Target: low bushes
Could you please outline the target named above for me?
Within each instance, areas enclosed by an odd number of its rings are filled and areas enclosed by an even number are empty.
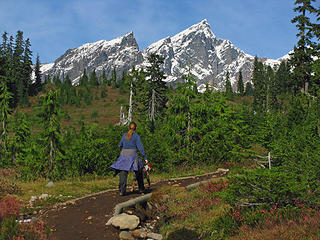
[[[5,197],[0,201],[0,240],[45,240],[49,239],[50,235],[50,231],[41,221],[27,222],[23,222],[23,219],[19,219],[19,214],[21,211],[22,205],[21,201],[12,196],[9,195]]]

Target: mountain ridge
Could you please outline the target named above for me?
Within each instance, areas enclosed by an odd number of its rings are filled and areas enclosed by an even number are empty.
[[[102,71],[106,71],[107,77],[110,77],[113,69],[116,69],[117,76],[122,76],[123,72],[130,70],[133,65],[139,68],[149,65],[147,59],[152,52],[164,57],[164,63],[162,69],[167,77],[165,81],[170,84],[174,84],[181,80],[181,76],[187,73],[187,68],[191,68],[191,73],[196,77],[198,86],[201,88],[207,83],[214,85],[218,89],[223,89],[227,72],[230,74],[230,81],[236,91],[236,83],[241,70],[244,83],[251,81],[251,76],[253,68],[254,57],[246,53],[233,45],[231,41],[219,38],[212,32],[210,24],[205,19],[200,22],[195,24],[171,37],[169,36],[149,45],[146,49],[140,51],[136,40],[132,31],[120,37],[108,41],[104,40],[100,40],[96,42],[84,44],[77,48],[69,49],[52,63],[42,65],[41,69],[44,76],[49,75],[64,78],[67,74],[75,85],[78,82],[85,68],[88,73],[95,70],[98,76],[102,74]],[[281,58],[276,60],[272,59],[266,59],[265,63],[273,66],[280,64]]]

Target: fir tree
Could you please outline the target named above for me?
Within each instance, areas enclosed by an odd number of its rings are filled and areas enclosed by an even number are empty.
[[[101,79],[100,77],[101,81],[100,79],[100,85],[106,86],[108,84],[108,80],[106,76],[106,73],[105,68],[102,72]]]
[[[255,110],[260,112],[265,110],[266,102],[266,88],[265,73],[263,64],[259,61],[257,57],[255,57],[254,63],[254,67],[252,76],[252,80],[254,87],[254,98],[253,105]]]
[[[89,82],[88,76],[86,72],[86,70],[85,68],[79,82],[79,86],[87,86]]]
[[[308,16],[308,13],[311,14],[316,12],[315,8],[310,4],[316,0],[296,0],[294,4],[298,6],[293,9],[300,15],[294,17],[291,21],[292,23],[296,23],[296,28],[297,26],[299,32],[295,35],[299,38],[297,45],[294,47],[294,51],[291,55],[290,64],[293,70],[293,74],[292,74],[294,82],[293,84],[294,92],[296,92],[300,89],[303,89],[304,91],[308,91],[310,83],[311,76],[312,62],[312,55],[314,55],[313,43],[312,40],[314,36],[312,29],[312,25]]]
[[[290,67],[288,63],[284,61],[280,63],[280,65],[275,74],[275,78],[276,84],[279,88],[279,92],[280,94],[284,93],[288,93],[291,87],[290,84]]]
[[[26,147],[29,146],[28,141],[31,135],[30,124],[25,113],[23,113],[17,112],[14,116],[14,121],[13,128],[14,134],[13,139],[13,143],[11,149],[13,155],[14,161],[19,160],[23,161],[24,159],[24,155],[26,151]],[[15,163],[19,164],[19,161]]]
[[[226,96],[230,98],[231,97],[232,97],[233,92],[230,80],[230,76],[229,72],[227,72],[226,77],[225,88],[225,92]]]
[[[167,91],[166,83],[164,81],[165,77],[163,72],[159,67],[164,63],[163,58],[156,54],[152,54],[148,57],[149,65],[146,69],[146,77],[144,82],[139,83],[139,89],[141,92],[138,100],[141,104],[140,113],[147,115],[147,118],[150,124],[150,129],[152,133],[155,128],[156,121],[162,119],[166,107],[167,97],[166,95]]]
[[[244,95],[244,85],[243,80],[242,73],[240,70],[239,75],[239,76],[237,84],[237,88],[238,92],[241,96]]]
[[[61,125],[60,114],[61,108],[58,101],[59,97],[59,92],[56,90],[50,90],[47,94],[42,97],[42,103],[39,116],[41,117],[44,129],[42,133],[45,144],[45,150],[48,154],[49,159],[48,166],[48,171],[47,176],[52,178],[52,173],[54,169],[58,155],[62,152],[61,139],[60,141],[61,131]]]
[[[31,80],[31,76],[33,71],[32,66],[32,61],[31,56],[32,58],[32,52],[30,48],[31,46],[30,41],[28,38],[25,42],[25,45],[23,59],[24,73],[23,71],[24,79],[24,88],[26,89],[25,92],[25,98],[27,98],[30,94],[30,89],[32,81]]]
[[[40,63],[39,56],[38,54],[36,58],[35,73],[35,81],[33,85],[33,90],[32,95],[37,95],[42,89],[41,72],[40,67]]]
[[[114,67],[111,74],[110,82],[110,86],[113,88],[117,88],[117,77],[116,70]]]
[[[8,89],[5,83],[1,81],[0,84],[0,114],[1,126],[0,147],[5,151],[7,151],[7,144],[8,132],[7,128],[8,120],[10,116],[11,109],[9,105],[12,95],[8,90]]]
[[[247,82],[246,84],[245,93],[246,96],[251,96],[255,93],[252,92],[254,92],[251,82]]]
[[[22,31],[18,31],[16,35],[12,63],[12,76],[10,86],[10,91],[12,91],[14,100],[14,105],[15,107],[19,103],[23,104],[26,90],[24,86],[25,86],[24,81],[24,77],[23,73],[24,71],[23,60],[24,46],[23,33]]]
[[[91,86],[95,86],[95,87],[99,85],[99,83],[98,78],[96,74],[95,69],[90,73],[90,75],[89,82]]]

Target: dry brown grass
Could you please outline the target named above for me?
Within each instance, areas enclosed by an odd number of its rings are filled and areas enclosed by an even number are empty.
[[[320,240],[320,215],[315,215],[313,216],[305,216],[300,218],[299,221],[283,221],[280,223],[274,224],[276,223],[270,223],[266,225],[262,228],[256,228],[252,229],[247,227],[242,227],[240,234],[228,239],[231,240],[291,240]]]
[[[81,121],[87,126],[91,126],[94,122],[100,126],[105,126],[109,124],[115,124],[119,122],[120,105],[128,104],[129,93],[120,93],[119,89],[115,89],[111,87],[107,87],[107,97],[101,98],[102,85],[100,87],[92,89],[93,93],[93,99],[91,105],[86,105],[82,100],[81,107],[66,105],[62,107],[65,112],[71,117],[67,119],[63,118],[62,121],[62,128],[67,129],[71,127],[77,130],[81,128]],[[36,96],[30,98],[29,102],[32,103],[30,107],[21,108],[17,108],[16,112],[19,111],[23,112],[30,116],[37,113],[35,106],[39,105],[38,104],[38,100],[40,96]],[[33,123],[32,132],[38,133],[37,132],[41,131],[41,127]],[[120,103],[119,99],[123,99],[123,103]],[[98,99],[94,98],[97,94]]]

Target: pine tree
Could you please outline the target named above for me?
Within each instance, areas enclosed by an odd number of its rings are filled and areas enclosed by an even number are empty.
[[[79,86],[87,86],[89,82],[88,76],[86,72],[86,69],[84,69],[83,74],[80,79],[79,84]]]
[[[246,96],[251,96],[255,93],[252,92],[254,92],[251,82],[247,82],[246,84],[245,93]]]
[[[293,87],[294,92],[297,92],[300,88],[307,92],[309,88],[311,77],[312,61],[312,56],[315,52],[313,48],[312,49],[313,44],[312,40],[315,34],[312,31],[312,24],[308,15],[316,12],[315,8],[310,4],[316,0],[296,0],[294,4],[298,6],[293,9],[300,15],[294,17],[291,21],[292,23],[296,23],[296,28],[297,26],[299,33],[296,35],[299,39],[297,44],[298,45],[294,47],[294,51],[291,55],[290,64],[293,70],[293,74],[292,74],[294,81]]]
[[[167,99],[166,92],[167,94],[167,87],[164,81],[165,77],[163,72],[160,67],[164,63],[163,58],[156,54],[152,54],[148,57],[149,65],[146,69],[145,75],[146,75],[144,82],[140,82],[138,87],[140,91],[138,100],[141,105],[140,112],[146,115],[149,123],[151,132],[153,132],[156,126],[156,121],[162,119],[166,107]]]
[[[192,107],[194,102],[198,95],[197,85],[195,77],[191,73],[190,67],[187,75],[185,75],[182,77],[184,81],[183,83],[179,83],[176,91],[172,94],[170,103],[168,107],[168,121],[171,126],[177,133],[177,139],[179,147],[189,147],[190,135],[192,124],[194,120],[192,114]],[[208,86],[207,90],[210,91]],[[206,91],[204,94],[208,93]]]
[[[102,72],[100,83],[100,85],[106,86],[108,81],[107,76],[106,78],[106,73],[105,68]]]
[[[117,88],[117,77],[116,70],[114,67],[111,74],[110,83],[111,87],[113,88]]]
[[[99,83],[98,78],[96,74],[95,69],[90,73],[90,76],[89,81],[90,85],[95,87],[99,85]]]
[[[28,38],[25,42],[24,52],[23,57],[23,84],[24,92],[22,101],[20,101],[22,105],[28,105],[29,103],[28,98],[32,91],[31,88],[32,81],[31,79],[33,70],[32,67],[32,61],[31,56],[32,58],[32,52],[30,49],[31,46],[30,41]]]
[[[37,95],[42,89],[41,72],[40,67],[40,63],[39,56],[38,54],[36,58],[35,73],[35,81],[33,85],[33,94],[31,95]]]
[[[43,125],[44,129],[42,133],[45,144],[45,152],[47,152],[49,157],[48,167],[48,171],[47,176],[52,178],[52,172],[54,168],[56,163],[57,157],[62,151],[61,140],[60,141],[61,131],[61,124],[60,115],[61,107],[58,100],[59,98],[59,94],[58,90],[50,90],[47,94],[42,97],[42,103],[39,116],[42,120]]]
[[[279,88],[279,92],[280,94],[284,93],[288,93],[291,87],[290,84],[290,67],[288,63],[284,61],[280,63],[280,65],[275,74],[275,78],[276,84]]]
[[[23,33],[22,31],[18,31],[15,39],[15,43],[13,55],[13,79],[10,80],[14,81],[11,83],[13,84],[15,88],[13,92],[14,96],[14,100],[15,106],[19,103],[19,104],[23,104],[25,99],[25,91],[26,91],[25,87],[24,70],[23,60],[24,46]]]
[[[54,76],[53,80],[53,84],[58,87],[59,87],[63,84],[62,83],[59,76]]]
[[[254,99],[253,103],[254,109],[255,111],[259,111],[260,112],[265,110],[266,104],[266,88],[265,73],[263,63],[259,61],[257,57],[255,57],[254,63],[254,67],[252,76],[252,80],[254,87],[254,95],[253,93]]]
[[[26,147],[29,146],[28,141],[31,135],[30,124],[25,113],[23,113],[17,112],[14,116],[13,128],[14,134],[13,139],[13,143],[11,149],[13,156],[14,160],[24,160],[24,156]],[[16,163],[19,164],[19,162]]]
[[[225,93],[228,98],[232,97],[233,93],[232,86],[230,80],[230,75],[228,71],[226,75],[225,89]]]
[[[266,70],[266,110],[268,111],[272,109],[276,109],[278,106],[277,96],[279,93],[279,87],[276,82],[275,75],[275,74],[271,66],[268,66]]]
[[[7,128],[8,120],[10,116],[10,112],[12,111],[9,105],[12,97],[12,94],[9,92],[5,82],[0,81],[0,119],[2,124],[1,129],[0,143],[0,147],[5,151],[7,151],[7,144],[8,132]]]
[[[242,96],[244,95],[244,85],[243,80],[242,73],[240,70],[239,75],[237,86],[238,93]]]

